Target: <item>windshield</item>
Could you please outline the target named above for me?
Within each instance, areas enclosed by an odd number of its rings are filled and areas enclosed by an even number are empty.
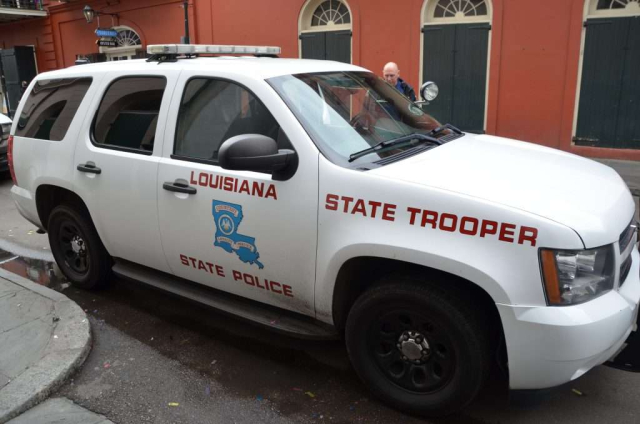
[[[288,75],[267,80],[285,101],[322,152],[332,161],[345,166],[354,167],[390,156],[415,147],[425,142],[419,138],[409,138],[405,143],[396,143],[351,161],[353,165],[349,161],[350,156],[383,142],[414,134],[427,134],[440,125],[436,120],[422,111],[420,107],[413,103],[380,77],[368,72],[331,72]]]

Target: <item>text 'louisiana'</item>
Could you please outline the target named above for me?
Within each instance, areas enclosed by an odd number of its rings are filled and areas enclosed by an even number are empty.
[[[233,192],[240,193],[245,193],[249,195],[265,198],[272,198],[277,201],[277,194],[275,186],[269,183],[265,188],[265,182],[250,181],[233,177],[217,175],[209,173],[201,172],[196,175],[193,170],[191,171],[190,180],[190,184]]]

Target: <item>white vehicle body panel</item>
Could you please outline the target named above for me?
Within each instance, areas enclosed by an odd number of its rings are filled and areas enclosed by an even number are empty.
[[[38,75],[37,80],[91,75],[93,82],[63,141],[57,142],[15,137],[14,150],[17,183],[11,192],[21,214],[40,227],[35,195],[39,186],[49,183],[77,193],[88,205],[101,238],[110,254],[245,297],[308,315],[330,324],[334,324],[334,291],[340,268],[351,259],[365,257],[392,259],[435,269],[466,279],[486,291],[496,305],[505,335],[511,389],[545,388],[571,381],[614,355],[633,328],[640,298],[640,259],[636,245],[620,253],[617,239],[632,219],[634,205],[627,186],[613,170],[589,160],[545,147],[496,137],[468,135],[410,158],[366,171],[341,168],[325,158],[275,91],[264,80],[271,77],[298,73],[364,69],[335,62],[245,58],[199,59],[161,64],[134,61],[89,65]],[[288,181],[273,181],[267,174],[223,170],[219,166],[171,159],[174,136],[183,85],[193,75],[225,77],[245,85],[267,106],[295,147],[300,162],[296,174]],[[88,139],[92,119],[110,77],[162,73],[168,80],[151,157],[97,148]],[[547,307],[539,260],[539,248],[582,249],[614,244],[616,256],[615,289],[589,302],[569,307]],[[211,207],[213,199],[242,205],[244,217],[239,232],[254,237],[265,269],[240,262],[236,256],[213,247],[215,228]],[[189,181],[194,173],[274,184],[278,200],[196,185],[197,195],[180,195],[163,190],[162,184],[180,178]],[[288,297],[261,290],[227,275],[231,270],[290,285],[296,296]],[[184,263],[181,254],[223,266],[227,273],[223,278]],[[633,263],[624,285],[620,287],[620,259],[631,252]],[[93,161],[104,172],[96,177],[76,171],[77,164]]]
[[[616,241],[620,233],[630,221],[635,207],[627,186],[613,169],[592,160],[568,153],[538,145],[493,136],[469,134],[425,155],[421,155],[374,170],[373,173],[463,194],[501,204],[539,215],[572,228],[579,234],[587,248],[599,247]],[[550,245],[542,245],[542,247],[561,247]]]
[[[43,228],[46,223],[41,223],[38,214],[35,202],[37,188],[46,185],[53,185],[73,191],[73,181],[76,170],[74,163],[75,142],[81,129],[84,125],[90,104],[95,94],[94,86],[99,84],[104,75],[90,75],[93,79],[92,87],[88,91],[83,100],[65,135],[64,139],[59,141],[44,140],[21,137],[14,137],[13,153],[15,158],[28,157],[29,161],[22,162],[18,160],[14,161],[16,178],[19,186],[12,186],[12,195],[19,211],[23,214],[24,217],[38,227]],[[29,93],[37,81],[41,79],[49,79],[47,74],[39,74],[30,84],[25,93]],[[88,76],[87,73],[66,72],[58,78],[66,78]],[[15,116],[20,117],[25,102],[20,102]],[[15,134],[19,119],[14,119],[11,134]]]

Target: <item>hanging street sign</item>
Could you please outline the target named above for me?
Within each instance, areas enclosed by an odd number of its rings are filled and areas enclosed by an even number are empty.
[[[98,46],[105,47],[117,47],[117,43],[115,39],[111,38],[102,38],[98,40],[97,41]]]
[[[113,38],[117,37],[118,33],[118,31],[111,28],[98,28],[95,30],[95,34],[99,37],[109,37]]]

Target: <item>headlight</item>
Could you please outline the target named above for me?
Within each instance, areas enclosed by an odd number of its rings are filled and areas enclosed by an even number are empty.
[[[614,255],[613,246],[609,245],[601,248],[578,251],[571,251],[542,249],[540,255],[541,265],[548,304],[554,306],[572,305],[586,302],[611,290],[614,283]]]

